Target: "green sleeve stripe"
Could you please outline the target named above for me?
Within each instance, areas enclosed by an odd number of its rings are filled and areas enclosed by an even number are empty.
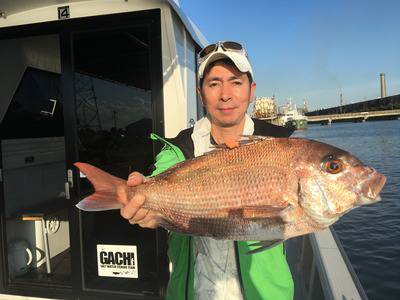
[[[185,157],[182,152],[178,147],[174,145],[170,142],[154,133],[150,133],[150,138],[153,140],[162,142],[166,146],[170,147],[175,153],[180,161],[186,160],[185,159]],[[161,151],[160,154],[162,153]]]
[[[180,149],[165,139],[153,133],[149,136],[153,140],[163,142],[164,146],[161,152],[156,156],[156,160],[155,165],[156,169],[154,171],[150,176],[151,177],[159,174],[171,167],[177,163],[185,160],[185,157]]]

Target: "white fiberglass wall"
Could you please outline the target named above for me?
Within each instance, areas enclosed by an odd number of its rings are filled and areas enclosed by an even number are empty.
[[[174,29],[176,40],[178,56],[178,60],[180,69],[182,84],[183,86],[184,96],[187,100],[187,118],[188,126],[192,125],[195,120],[196,122],[197,113],[196,100],[197,102],[196,89],[196,56],[194,43],[188,34],[186,30],[178,18],[174,17]]]
[[[165,126],[165,133],[167,137],[174,137],[183,129],[192,126],[197,119],[197,103],[196,80],[196,48],[195,43],[187,31],[178,16],[173,11],[165,12],[164,18],[167,25],[171,21],[172,27],[167,27],[173,30],[165,30],[165,36],[163,36],[163,55],[164,89],[164,113],[166,121]]]

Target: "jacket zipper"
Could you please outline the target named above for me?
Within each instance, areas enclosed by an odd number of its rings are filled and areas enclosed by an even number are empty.
[[[239,251],[238,242],[236,241],[234,241],[235,256],[236,264],[239,280],[241,292],[242,292],[243,300],[246,300],[246,297],[244,289],[243,280],[241,272],[240,262],[239,257]]]
[[[186,278],[185,293],[185,299],[188,300],[189,300],[189,284],[190,274],[191,266],[192,244],[192,238],[190,235],[189,240],[189,245],[188,249],[189,249],[188,261],[188,265]]]

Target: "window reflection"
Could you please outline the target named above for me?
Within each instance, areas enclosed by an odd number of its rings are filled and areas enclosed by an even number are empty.
[[[60,75],[38,69],[27,67],[0,125],[1,137],[1,149],[4,213],[6,218],[7,256],[9,279],[14,282],[44,283],[48,284],[69,285],[71,272],[68,210],[70,205],[65,196],[65,155],[63,103],[60,93]]]
[[[29,67],[25,71],[25,72],[3,119],[0,126],[1,139],[35,138],[46,137],[57,137],[64,136],[63,107],[59,89],[60,83],[60,75],[53,73]]]
[[[150,47],[147,27],[82,33],[74,37],[75,79],[75,94],[78,138],[79,142],[79,160],[92,164],[118,177],[125,178],[133,171],[138,171],[148,175],[148,169],[153,161],[153,144],[149,137],[153,129],[152,96],[150,77]],[[158,292],[158,285],[154,283],[159,280],[157,261],[157,233],[153,230],[147,230],[131,225],[121,217],[118,210],[93,213],[82,212],[83,255],[85,286],[89,288],[144,293],[155,296]],[[97,257],[97,245],[131,245],[137,247],[137,259],[139,274],[138,279],[100,276],[98,272]],[[80,183],[81,198],[93,191],[91,185],[85,178],[81,178]]]
[[[107,80],[76,72],[76,90],[78,133],[80,140],[80,160],[88,162],[114,172],[115,175],[126,176],[126,172],[132,169],[146,172],[146,167],[151,163],[152,155],[152,145],[149,139],[152,128],[151,97],[151,91],[121,83]]]

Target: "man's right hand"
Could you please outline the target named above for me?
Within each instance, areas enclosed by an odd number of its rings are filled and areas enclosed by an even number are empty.
[[[128,196],[129,193],[119,193],[119,197],[124,205],[120,211],[122,217],[128,220],[132,224],[137,224],[144,228],[149,228],[156,229],[159,225],[160,215],[153,211],[147,209],[141,208],[146,199],[144,194],[140,193],[135,193],[134,196],[129,199]],[[138,172],[134,172],[129,175],[127,183],[128,187],[132,187],[137,186],[145,182],[146,178],[142,174]]]

